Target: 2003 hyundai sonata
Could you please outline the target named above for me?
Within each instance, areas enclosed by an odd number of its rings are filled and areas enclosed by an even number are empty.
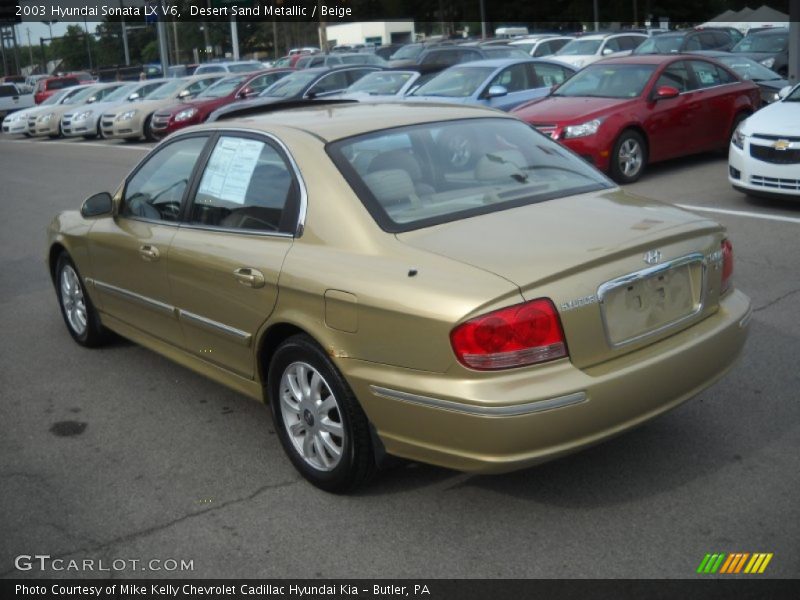
[[[483,108],[416,105],[326,103],[268,114],[233,113],[232,118],[188,129],[165,140],[134,169],[114,194],[96,194],[77,211],[62,212],[49,227],[48,262],[68,331],[79,344],[97,347],[111,330],[256,399],[269,402],[281,443],[296,468],[315,485],[330,491],[348,491],[367,480],[388,454],[471,472],[502,472],[525,467],[597,443],[673,408],[713,383],[733,364],[745,341],[751,302],[732,286],[733,250],[720,224],[666,205],[628,195],[583,160],[515,118]]]

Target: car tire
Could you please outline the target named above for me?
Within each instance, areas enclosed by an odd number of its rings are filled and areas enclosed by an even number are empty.
[[[143,131],[144,137],[147,142],[152,142],[156,141],[156,139],[152,132],[151,122],[152,118],[152,115],[149,115],[146,119],[143,126]]]
[[[86,347],[96,347],[105,343],[109,337],[109,332],[101,324],[99,316],[90,299],[77,269],[67,253],[63,252],[57,259],[55,271],[55,283],[57,296],[62,315],[68,330],[73,339],[79,344]]]
[[[267,387],[274,424],[282,445],[294,466],[310,483],[328,492],[342,493],[354,490],[369,480],[376,471],[376,467],[368,420],[346,381],[327,355],[309,336],[303,334],[290,337],[278,346],[269,366]]]
[[[97,137],[102,140],[107,138],[106,137],[102,129],[101,123],[99,119],[98,121],[97,128]]]
[[[639,179],[647,163],[647,146],[642,136],[634,130],[626,130],[619,136],[614,145],[611,157],[610,172],[612,179],[621,184],[631,184]]]

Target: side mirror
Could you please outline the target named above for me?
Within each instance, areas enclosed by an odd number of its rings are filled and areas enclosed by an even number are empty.
[[[184,89],[178,94],[178,98],[182,99],[191,96],[192,94],[188,89]]]
[[[128,96],[128,101],[134,101],[139,99],[140,98],[140,94],[137,92],[135,92]]]
[[[610,48],[607,47],[602,50],[602,55],[609,55],[613,53],[614,51]]]
[[[781,99],[787,97],[794,87],[790,86],[784,86],[778,93],[778,97]]]
[[[677,97],[681,93],[678,89],[671,86],[661,86],[656,89],[655,95],[655,99],[658,100],[668,99]]]
[[[238,97],[243,98],[249,98],[257,95],[259,93],[248,86],[244,88],[238,93]]]
[[[97,98],[96,96],[92,96],[86,100],[86,103],[89,104],[94,102],[98,99]]]
[[[487,97],[490,98],[500,97],[504,96],[508,94],[507,88],[501,85],[493,85],[488,88]]]
[[[112,196],[107,192],[102,192],[92,196],[85,200],[81,207],[80,212],[84,218],[90,218],[104,216],[110,216],[113,211],[113,203]]]

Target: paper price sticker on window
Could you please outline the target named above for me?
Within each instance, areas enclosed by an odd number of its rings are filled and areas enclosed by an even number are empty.
[[[241,138],[230,138],[222,137],[211,155],[197,195],[208,196],[239,205],[244,205],[246,194],[250,181],[264,145],[262,142]]]

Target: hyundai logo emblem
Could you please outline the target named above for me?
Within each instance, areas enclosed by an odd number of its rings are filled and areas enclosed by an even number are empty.
[[[662,253],[658,250],[651,250],[644,254],[643,258],[644,262],[650,265],[654,265],[660,262],[662,258]]]

